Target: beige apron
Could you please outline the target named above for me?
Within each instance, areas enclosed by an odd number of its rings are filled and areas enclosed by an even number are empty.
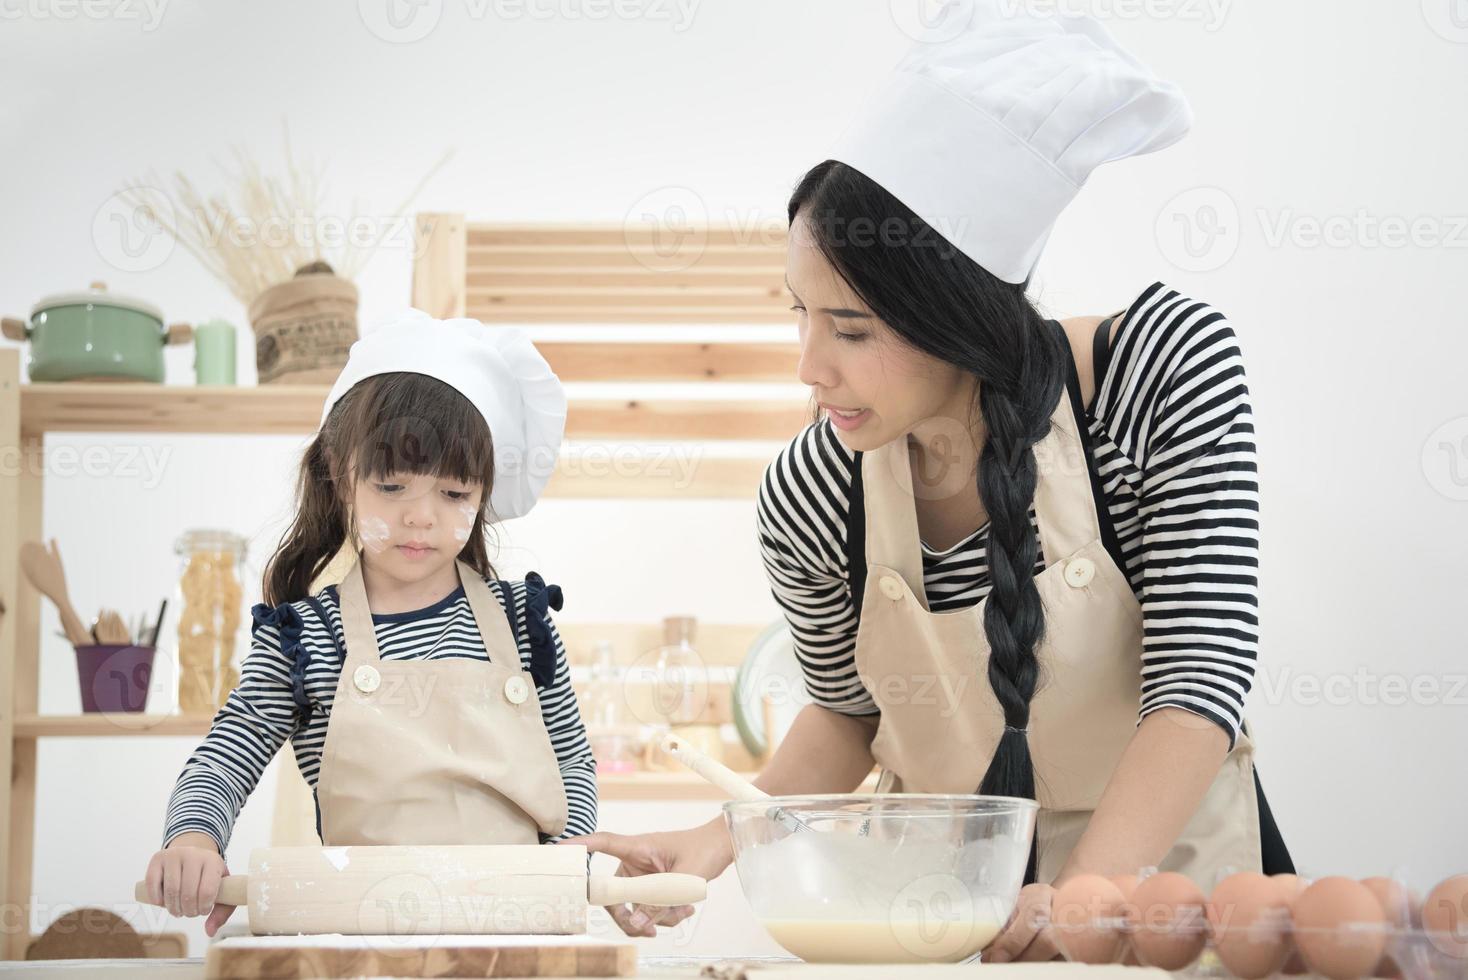
[[[457,568],[490,662],[455,657],[436,660],[381,660],[359,560],[338,588],[347,651],[330,715],[317,788],[324,845],[536,844],[538,831],[554,837],[563,831],[568,817],[564,786],[531,675],[522,669],[516,641],[506,615],[481,576],[461,561]]]
[[[1103,544],[1085,453],[1070,399],[1062,389],[1049,435],[1035,447],[1038,469],[1035,509],[1046,568],[1034,578],[1044,606],[1046,633],[1036,652],[1041,674],[1031,706],[1028,741],[1034,761],[1039,812],[1036,829],[1038,882],[1054,882],[1080,837],[1136,727],[1140,698],[1142,616],[1135,594]],[[877,790],[891,792],[976,793],[1006,724],[987,677],[988,646],[982,625],[986,599],[968,609],[936,614],[928,610],[907,440],[903,438],[863,455],[867,574],[855,655],[858,673],[882,712],[871,750],[884,771]],[[1219,869],[1261,870],[1260,824],[1253,774],[1253,742],[1242,732],[1200,806],[1159,867],[1184,873],[1210,888]]]

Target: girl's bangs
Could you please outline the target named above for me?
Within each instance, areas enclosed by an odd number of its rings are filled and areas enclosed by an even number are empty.
[[[403,373],[373,377],[362,382],[348,419],[344,419],[343,436],[360,479],[375,479],[397,474],[424,475],[467,483],[488,485],[491,479],[493,453],[489,430],[478,410],[452,386],[423,375]]]

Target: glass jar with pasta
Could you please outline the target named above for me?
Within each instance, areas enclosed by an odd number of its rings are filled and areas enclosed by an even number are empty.
[[[176,657],[179,711],[184,714],[214,714],[238,683],[237,648],[240,642],[243,611],[242,576],[247,542],[244,537],[224,530],[196,529],[185,532],[175,543],[175,551],[181,558],[179,586],[170,604],[178,611],[168,617],[175,622]]]

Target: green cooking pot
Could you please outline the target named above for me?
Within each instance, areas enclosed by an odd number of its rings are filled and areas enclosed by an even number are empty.
[[[50,296],[35,304],[28,322],[15,318],[3,318],[3,335],[15,341],[30,341],[27,369],[31,382],[83,381],[143,381],[161,383],[164,379],[163,347],[190,341],[193,329],[185,323],[164,327],[161,311],[146,302],[109,294],[104,283],[94,282],[87,291]]]

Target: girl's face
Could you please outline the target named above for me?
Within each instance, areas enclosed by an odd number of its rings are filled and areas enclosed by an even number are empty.
[[[965,419],[973,390],[973,377],[954,365],[915,349],[871,312],[823,255],[804,216],[797,215],[789,237],[786,273],[798,318],[801,351],[797,374],[831,421],[842,443],[854,451],[871,451],[913,431],[926,422],[939,419]]]
[[[403,582],[423,580],[452,564],[469,540],[482,499],[483,485],[417,474],[403,473],[357,481],[354,492],[355,531],[363,549],[363,561]]]

